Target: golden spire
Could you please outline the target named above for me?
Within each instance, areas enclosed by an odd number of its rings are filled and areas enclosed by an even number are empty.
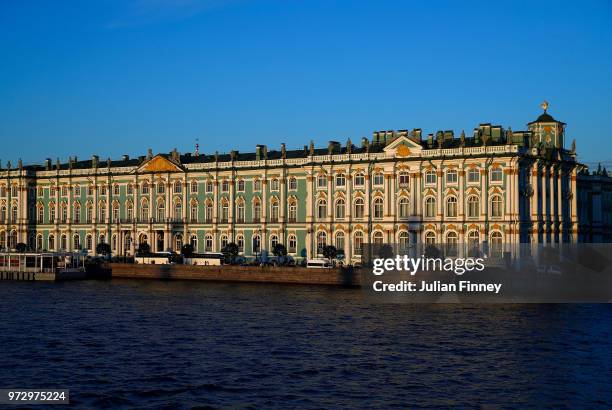
[[[544,111],[545,114],[547,111],[547,109],[549,105],[547,101],[544,101],[540,106]]]

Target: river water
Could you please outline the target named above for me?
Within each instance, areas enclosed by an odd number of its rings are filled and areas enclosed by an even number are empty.
[[[476,406],[598,407],[612,406],[612,305],[410,305],[372,304],[356,289],[256,284],[114,280],[54,283],[0,282],[0,388],[69,388],[71,405],[98,408],[195,408],[199,407],[278,408],[360,408]]]

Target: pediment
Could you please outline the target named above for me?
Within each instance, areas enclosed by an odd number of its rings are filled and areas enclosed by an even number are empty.
[[[422,147],[420,144],[405,136],[400,136],[387,145],[384,149],[385,152],[388,157],[398,157],[403,158],[420,154]]]
[[[157,155],[147,161],[138,168],[137,172],[142,173],[170,172],[182,172],[183,170],[180,164],[178,164],[165,157],[160,155]]]

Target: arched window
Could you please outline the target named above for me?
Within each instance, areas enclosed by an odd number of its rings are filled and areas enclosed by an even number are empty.
[[[181,234],[176,234],[175,237],[175,251],[180,253],[183,245],[183,238]]]
[[[221,209],[220,222],[223,223],[227,223],[229,219],[229,205],[227,201],[228,200],[226,200],[221,203]]]
[[[37,222],[39,223],[43,223],[44,221],[44,208],[42,205],[38,205],[37,208]]]
[[[236,221],[239,223],[244,223],[245,221],[245,208],[244,203],[242,200],[237,203],[236,212],[237,213],[236,217]]]
[[[61,235],[60,244],[60,250],[65,251],[66,251],[68,247],[67,240],[67,236],[64,234]]]
[[[86,248],[88,251],[92,251],[93,249],[93,240],[92,235],[88,234],[86,237]]]
[[[398,204],[399,211],[399,215],[401,218],[405,218],[409,216],[410,212],[410,206],[409,199],[406,197],[401,197]]]
[[[165,209],[165,205],[164,201],[160,201],[158,204],[157,211],[157,221],[160,222],[161,222],[165,221],[165,217],[166,213]]]
[[[382,198],[378,197],[376,197],[373,201],[373,216],[374,218],[379,219],[383,218],[384,213],[383,200]]]
[[[48,250],[53,251],[55,250],[55,236],[52,234],[51,233],[48,237]]]
[[[54,223],[56,219],[56,209],[55,204],[56,203],[53,202],[49,203],[49,223]],[[5,210],[3,214],[7,211]]]
[[[491,217],[501,217],[503,212],[503,203],[501,195],[493,195],[491,198]]]
[[[210,223],[212,222],[213,214],[213,206],[212,202],[207,202],[205,206],[205,219],[206,223]]]
[[[144,181],[141,186],[141,193],[144,195],[148,195],[149,193],[149,183],[146,181]]]
[[[128,222],[132,222],[134,215],[133,204],[130,202],[128,202],[126,206],[126,218]]]
[[[383,243],[383,233],[380,231],[375,231],[373,235],[373,243],[377,245],[382,245]]]
[[[242,235],[238,235],[236,238],[236,244],[238,245],[238,249],[239,253],[243,253],[244,251],[244,238]]]
[[[317,253],[322,255],[323,249],[327,244],[327,236],[326,232],[322,231],[321,231],[319,232],[318,232],[316,237],[317,241]]]
[[[175,181],[174,184],[174,193],[178,194],[181,193],[182,193],[182,182],[180,181]]]
[[[340,231],[336,233],[335,240],[335,246],[338,251],[344,251],[345,243],[345,237],[344,232]]]
[[[0,207],[0,223],[4,223],[6,221],[7,217],[7,207],[3,205],[3,206]]]
[[[197,235],[193,234],[190,238],[190,243],[193,248],[194,252],[198,252],[198,239]]]
[[[104,223],[106,220],[106,203],[103,201],[102,200],[99,204],[99,221],[100,223]]]
[[[259,222],[261,218],[261,206],[259,201],[257,200],[253,202],[253,222]]]
[[[16,248],[17,240],[17,232],[13,230],[13,231],[10,232],[9,237],[9,249],[14,249]]]
[[[479,215],[479,207],[480,209],[479,197],[476,195],[470,195],[468,198],[467,202],[468,206],[467,207],[468,209],[467,216],[471,218],[477,218]]]
[[[68,214],[68,207],[66,203],[62,201],[61,206],[61,221],[62,223],[66,223],[67,222]]]
[[[451,196],[447,198],[446,203],[446,216],[449,217],[456,217],[457,215],[457,199],[455,196]]]
[[[77,250],[81,250],[80,236],[79,234],[75,234],[73,237],[73,249],[79,251]]]
[[[252,249],[253,253],[259,253],[261,250],[261,239],[259,235],[254,235],[252,238]]]
[[[455,231],[451,231],[447,233],[446,238],[446,246],[447,256],[457,256],[458,250],[458,235]]]
[[[320,199],[317,203],[317,215],[318,219],[325,219],[327,215],[327,201],[324,199]]]
[[[435,217],[436,211],[436,201],[434,197],[430,196],[425,199],[425,217]]]
[[[480,243],[479,233],[477,230],[473,230],[468,233],[467,245],[468,247],[468,252],[478,248]]]
[[[297,204],[295,200],[290,200],[288,208],[288,222],[292,223],[297,221]]]
[[[220,240],[220,249],[222,250],[228,245],[229,241],[227,235],[221,235]]]
[[[493,231],[490,236],[491,248],[490,246],[491,252],[491,256],[494,257],[501,257],[503,253],[503,244],[502,233],[498,231]]]
[[[278,222],[279,216],[279,205],[277,201],[276,200],[271,203],[271,213],[270,218],[271,222]]]
[[[275,178],[271,179],[270,190],[274,191],[278,191],[279,189],[279,180]]]
[[[208,252],[212,252],[213,248],[213,239],[212,235],[208,234],[205,237],[205,251]]]
[[[297,249],[297,243],[295,235],[289,235],[288,240],[288,253],[296,253]]]
[[[143,201],[141,209],[141,218],[142,222],[148,222],[149,218],[149,204],[147,200]]]
[[[98,243],[105,243],[105,239],[106,239],[104,234],[100,235],[99,238]]]
[[[405,251],[409,246],[409,233],[406,231],[402,231],[399,233],[398,240],[400,250]]]
[[[404,187],[408,186],[410,181],[408,172],[404,171],[403,171],[398,174],[399,185],[402,187]]]
[[[278,243],[278,236],[274,235],[271,235],[270,238],[270,250],[272,251]]]
[[[43,248],[43,238],[42,234],[38,234],[36,237],[36,250],[40,252]]]
[[[289,190],[297,190],[297,179],[294,177],[290,177],[289,180]]]
[[[125,235],[124,240],[124,250],[126,254],[129,252],[131,252],[132,242],[132,238],[130,234],[129,233]]]
[[[13,222],[17,222],[18,220],[18,207],[17,205],[13,205],[12,208],[12,220]]]
[[[345,217],[345,210],[346,208],[344,199],[341,198],[336,201],[335,208],[335,214],[336,218],[341,219]]]
[[[113,252],[116,252],[118,248],[118,236],[115,234],[113,234],[111,238],[111,248]]]
[[[356,255],[361,255],[362,253],[363,239],[364,237],[362,232],[357,230],[354,234],[353,247],[353,253]]]
[[[436,236],[435,232],[431,231],[429,231],[425,233],[425,243],[428,245],[434,245],[436,241]]]
[[[180,200],[174,202],[174,209],[173,211],[174,215],[173,215],[175,220],[181,220],[182,218],[182,204]]]
[[[365,209],[364,200],[361,198],[357,198],[354,203],[354,214],[355,218],[363,218]]]
[[[197,202],[192,202],[190,206],[190,220],[193,224],[194,223],[198,221],[198,206]]]
[[[119,203],[117,202],[113,202],[112,207],[112,221],[115,222],[119,222],[120,218],[120,212]]]

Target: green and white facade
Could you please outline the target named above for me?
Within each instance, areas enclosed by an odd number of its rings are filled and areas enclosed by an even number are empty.
[[[197,151],[182,155],[177,152],[139,157],[100,161],[96,156],[83,162],[73,158],[64,163],[47,161],[42,165],[5,166],[0,171],[0,248],[13,248],[20,241],[37,250],[87,249],[94,254],[98,242],[109,242],[115,255],[132,255],[140,242],[148,242],[154,251],[177,249],[186,242],[192,242],[199,252],[220,251],[227,242],[236,242],[244,255],[251,256],[280,242],[297,258],[315,257],[321,244],[333,244],[344,250],[347,261],[360,259],[361,243],[374,242],[400,243],[489,241],[492,245],[578,241],[577,174],[582,166],[576,161],[575,146],[564,148],[565,126],[545,112],[524,131],[518,132],[483,123],[469,136],[455,137],[450,130],[423,136],[420,129],[376,132],[371,140],[364,138],[358,144],[330,142],[327,148],[316,148],[311,144],[299,150],[286,150],[283,143],[276,151],[257,145],[255,152],[206,155]]]

